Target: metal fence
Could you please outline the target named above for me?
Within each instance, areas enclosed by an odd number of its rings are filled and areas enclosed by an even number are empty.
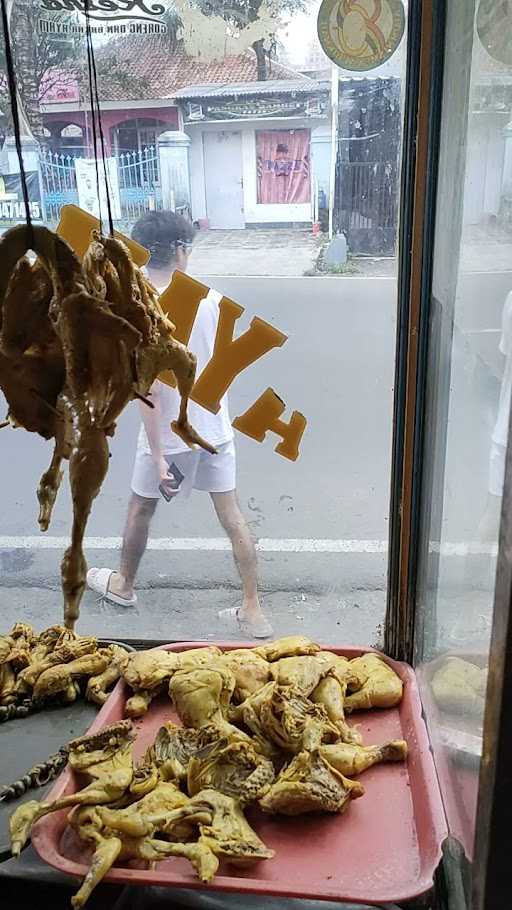
[[[398,206],[398,162],[354,162],[339,159],[337,164],[335,210],[335,226],[337,231],[341,231],[345,234],[349,248],[352,254],[380,256],[394,256],[396,249]]]
[[[162,208],[162,197],[160,179],[158,152],[154,145],[138,151],[129,151],[118,156],[118,169],[122,219],[135,220],[146,211]]]
[[[59,218],[60,208],[64,205],[72,203],[78,205],[78,194],[74,161],[71,156],[52,152],[46,149],[42,149],[40,155],[43,201],[46,220],[51,223],[57,222]]]
[[[118,173],[121,216],[122,221],[131,223],[138,219],[144,212],[162,208],[162,197],[158,153],[156,147],[149,147],[138,151],[130,151],[116,155]],[[44,208],[46,220],[51,223],[56,223],[59,219],[60,208],[67,203],[79,204],[74,158],[65,154],[43,149],[40,156]]]

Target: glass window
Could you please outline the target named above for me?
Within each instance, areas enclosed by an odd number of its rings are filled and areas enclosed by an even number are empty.
[[[500,5],[482,2],[476,15],[475,3],[449,3],[446,51],[430,339],[429,415],[425,444],[423,561],[419,593],[420,623],[417,633],[417,657],[425,708],[452,835],[459,840],[469,860],[472,856],[493,603],[499,523],[512,382],[512,240],[509,217],[510,173],[510,135],[512,63],[493,43],[503,28],[510,37],[510,21],[503,19]]]
[[[105,584],[118,586],[116,604],[87,591],[82,607],[81,631],[131,638],[225,638],[241,636],[235,618],[218,613],[243,606],[240,573],[245,581],[246,603],[254,603],[254,557],[249,543],[236,543],[241,519],[218,498],[213,509],[208,493],[231,493],[236,486],[244,524],[256,542],[261,603],[277,634],[300,632],[331,642],[379,644],[385,612],[393,391],[397,297],[396,264],[406,37],[384,62],[392,4],[376,4],[372,24],[355,11],[371,68],[357,69],[358,47],[345,47],[347,68],[331,63],[317,39],[318,0],[277,4],[271,41],[248,41],[244,23],[233,21],[239,4],[190,3],[196,17],[182,30],[167,10],[156,31],[98,10],[93,24],[110,197],[116,229],[135,235],[152,251],[148,277],[163,291],[177,262],[174,241],[134,228],[142,217],[171,210],[188,219],[179,247],[188,254],[188,274],[245,308],[234,334],[245,332],[256,316],[275,326],[289,338],[238,376],[229,392],[229,419],[241,416],[270,385],[286,405],[283,421],[296,409],[309,421],[295,464],[273,451],[280,439],[271,433],[262,445],[236,430],[236,481],[230,451],[220,480],[198,473],[192,495],[165,502],[154,479],[160,469],[141,430],[141,407],[135,402],[124,411],[110,444],[110,469],[91,513],[85,538],[89,566],[127,572],[122,586],[115,576]],[[48,226],[57,226],[63,206],[72,203],[98,216],[98,194],[82,15],[37,12],[44,25],[29,31],[23,2],[12,22],[13,40],[30,42],[42,69],[29,79],[18,61],[21,98],[36,143],[24,143],[32,197]],[[0,554],[6,624],[24,612],[38,627],[55,621],[60,614],[59,567],[71,523],[71,504],[66,477],[46,536],[38,534],[35,486],[51,459],[51,444],[20,430],[3,429],[2,446],[7,469],[0,476],[2,511]],[[20,175],[9,129],[1,155],[1,229],[22,219]],[[133,483],[140,499],[158,502],[142,562],[147,524],[131,508]],[[148,464],[149,485],[132,480],[135,460]],[[254,25],[266,5],[255,2],[246,6]],[[106,191],[100,166],[101,212],[106,216]],[[187,473],[178,456],[171,448],[168,453],[180,474]],[[219,18],[225,17],[224,41],[215,43]],[[231,443],[228,416],[219,443]]]

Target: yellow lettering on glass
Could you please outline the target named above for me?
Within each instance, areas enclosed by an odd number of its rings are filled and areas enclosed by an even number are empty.
[[[301,413],[294,410],[288,423],[280,419],[286,409],[286,405],[272,389],[268,388],[263,394],[245,413],[234,420],[232,425],[236,429],[259,442],[264,442],[268,430],[280,436],[282,441],[276,446],[275,451],[279,454],[293,461],[297,460],[299,453],[299,446],[307,424],[306,417]]]
[[[271,350],[282,346],[287,339],[286,335],[259,317],[253,318],[248,329],[234,340],[233,336],[236,322],[244,312],[244,308],[231,299],[223,297],[219,305],[219,318],[213,356],[195,383],[191,396],[193,400],[213,413],[218,413],[221,400],[237,376]],[[298,458],[300,444],[308,421],[301,412],[293,411],[288,423],[281,420],[287,406],[272,388],[268,388],[248,410],[233,421],[233,428],[262,443],[269,431],[282,438],[274,450],[280,455],[294,461]],[[175,271],[169,285],[160,296],[160,304],[175,326],[174,336],[184,344],[188,343],[200,303],[209,294],[209,287],[179,271]],[[91,230],[99,228],[99,220],[72,204],[62,207],[57,233],[65,239],[81,258],[90,243]],[[115,235],[127,245],[135,263],[141,267],[149,261],[149,251],[120,232]],[[176,386],[173,372],[167,371],[159,375],[159,379],[168,385]]]
[[[248,330],[237,338],[233,339],[235,323],[244,312],[244,308],[228,298],[223,297],[219,305],[219,319],[213,356],[197,380],[191,396],[194,400],[213,413],[217,413],[220,407],[220,401],[236,377],[248,367],[274,348],[282,346],[288,337],[258,317],[253,318]]]
[[[92,230],[100,230],[100,224],[99,219],[74,205],[70,204],[62,207],[60,213],[60,219],[56,231],[69,244],[79,257],[83,257],[90,243]],[[132,239],[116,231],[115,236],[127,246],[136,265],[140,267],[146,265],[150,257],[149,251]]]

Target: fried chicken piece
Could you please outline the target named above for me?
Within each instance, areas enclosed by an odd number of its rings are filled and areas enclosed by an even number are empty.
[[[238,725],[243,725],[253,734],[253,738],[259,750],[266,758],[270,759],[276,768],[280,768],[283,763],[283,757],[281,751],[264,730],[261,720],[261,709],[263,704],[272,697],[276,684],[272,681],[247,698],[242,704],[230,707],[228,715],[230,721]]]
[[[228,707],[235,685],[234,675],[225,667],[220,664],[214,668],[210,666],[186,671],[182,670],[175,673],[170,682],[169,689],[169,694],[184,725],[188,727],[200,728],[206,724],[213,724],[221,731],[227,735],[232,734],[242,738],[243,734],[227,722],[226,717]]]
[[[351,663],[338,658],[329,672],[318,684],[310,695],[311,701],[324,707],[330,720],[339,730],[341,739],[347,743],[362,744],[362,738],[357,728],[349,726],[345,719],[344,704],[349,680],[353,681],[354,677],[349,669]]]
[[[485,695],[487,683],[487,670],[457,657],[450,657],[440,669],[434,674],[431,685],[436,702],[443,709],[450,712],[462,714],[469,714],[482,718],[484,713],[485,705]]]
[[[158,768],[161,777],[165,780],[174,780],[179,783],[186,781],[189,763],[191,759],[206,747],[218,741],[221,735],[218,728],[212,724],[208,724],[198,729],[180,727],[169,720],[159,731],[153,744],[148,751],[145,758],[146,763],[152,764]]]
[[[36,637],[33,627],[28,624],[20,622],[15,624],[9,633],[10,637],[14,639],[15,647],[22,649],[30,649],[35,641]]]
[[[222,656],[221,650],[215,646],[205,646],[176,653],[177,661],[177,669],[182,670],[192,670],[210,665],[215,659]]]
[[[187,785],[188,793],[192,796],[205,789],[214,789],[237,800],[242,806],[257,800],[267,792],[275,777],[273,764],[256,751],[252,743],[240,741],[230,742],[226,739],[222,739],[205,746],[192,756],[188,764]]]
[[[87,776],[92,781],[86,787],[50,803],[31,800],[18,807],[11,816],[9,822],[12,854],[17,857],[27,840],[34,821],[49,813],[77,805],[95,805],[112,803],[120,799],[129,787],[133,776],[132,742],[133,733],[130,721],[121,721],[106,728],[98,733],[81,737],[69,743],[68,762],[72,769]]]
[[[178,656],[174,651],[156,650],[137,652],[130,654],[122,673],[124,679],[134,691],[148,691],[159,690],[168,682],[178,665]]]
[[[275,684],[268,698],[264,699],[260,706],[260,722],[264,734],[286,752],[297,753],[303,750],[311,750],[325,742],[336,742],[340,735],[338,728],[330,721],[323,706],[314,704],[302,695],[301,691],[290,686],[284,687]]]
[[[74,908],[82,908],[94,889],[104,877],[117,859],[139,859],[151,864],[172,856],[183,856],[189,860],[203,881],[209,881],[217,872],[218,862],[209,849],[196,844],[171,843],[154,837],[158,830],[158,821],[168,813],[188,804],[189,799],[173,785],[161,782],[152,792],[131,806],[120,810],[110,810],[99,807],[85,807],[74,811],[69,821],[82,840],[95,848],[90,868],[80,888],[71,901]],[[189,834],[193,829],[193,822],[184,822],[181,827]]]
[[[330,764],[319,750],[300,752],[281,773],[266,795],[260,800],[259,804],[263,811],[274,814],[295,815],[317,811],[342,813],[346,811],[352,799],[358,798],[364,794],[364,787],[357,781],[353,781],[345,777]]]
[[[98,644],[97,639],[93,637],[79,637],[75,636],[69,640],[65,636],[59,638],[54,648],[44,657],[39,660],[35,660],[25,669],[20,672],[17,681],[17,693],[25,694],[35,687],[40,676],[51,668],[70,663],[82,657],[93,654],[97,650]]]
[[[86,654],[71,661],[67,664],[60,664],[55,667],[51,667],[39,676],[34,687],[34,698],[47,698],[60,692],[65,692],[74,680],[86,676],[94,676],[105,671],[112,661],[112,653],[110,648],[99,648],[91,654]]]
[[[319,748],[320,755],[334,768],[345,776],[350,777],[357,775],[375,764],[383,762],[394,762],[403,761],[407,758],[408,750],[407,743],[402,740],[395,740],[380,746],[370,746],[366,747],[358,745],[343,743],[324,745]]]
[[[4,635],[6,636],[0,636],[0,665],[8,661],[9,657],[14,646],[14,639],[10,636]]]
[[[270,664],[251,649],[243,648],[225,652],[222,656],[222,661],[235,676],[235,687],[233,696],[234,702],[241,703],[261,689],[270,679]]]
[[[6,706],[16,701],[16,676],[11,663],[9,662],[5,662],[0,665],[0,705]]]
[[[248,823],[238,802],[232,798],[213,789],[205,789],[190,799],[186,807],[169,814],[161,830],[167,834],[172,833],[177,822],[181,822],[184,817],[190,817],[192,811],[209,817],[208,821],[204,820],[199,823],[200,836],[198,841],[199,845],[208,848],[218,859],[225,859],[238,866],[247,866],[264,859],[270,859],[275,855],[274,851],[267,848]]]
[[[77,640],[78,636],[75,633],[61,625],[56,625],[46,629],[38,635],[36,639],[30,655],[31,664],[37,664],[56,649]]]
[[[358,691],[353,692],[345,697],[344,703],[346,711],[350,712],[354,710],[368,709],[376,707],[381,708],[389,708],[398,704],[401,700],[403,692],[403,684],[400,678],[377,653],[368,653],[351,661],[351,669],[359,680],[358,685]],[[349,682],[349,691],[353,688]]]
[[[128,654],[125,649],[119,646],[113,645],[109,647],[110,655],[110,662],[104,671],[98,675],[92,676],[88,681],[86,691],[86,699],[102,706],[106,701],[109,695],[109,691],[121,676],[122,671],[128,660]]]
[[[328,652],[320,652],[314,655],[282,658],[270,664],[270,669],[273,679],[281,686],[293,686],[301,691],[304,695],[309,696],[314,689],[335,663],[335,655]]]
[[[318,653],[321,650],[319,645],[302,636],[289,636],[257,647],[253,649],[255,653],[267,661],[272,662],[288,657],[299,656],[305,656]]]

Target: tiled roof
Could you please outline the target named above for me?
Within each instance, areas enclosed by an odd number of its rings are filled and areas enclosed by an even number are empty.
[[[200,85],[190,85],[175,92],[175,98],[184,99],[222,97],[232,97],[238,95],[268,95],[285,93],[296,94],[306,94],[319,91],[320,86],[314,80],[306,78],[291,80],[275,79],[258,82],[229,83]]]
[[[252,48],[240,55],[227,57],[220,61],[204,63],[187,55],[180,49],[172,50],[164,37],[158,36],[144,37],[132,36],[111,42],[97,53],[99,90],[101,101],[128,101],[161,100],[174,98],[178,90],[188,86],[236,83],[253,83],[257,81],[257,67],[256,56]],[[270,79],[309,83],[309,79],[271,60],[268,74]],[[81,99],[88,99],[88,89],[84,81],[80,91]]]

